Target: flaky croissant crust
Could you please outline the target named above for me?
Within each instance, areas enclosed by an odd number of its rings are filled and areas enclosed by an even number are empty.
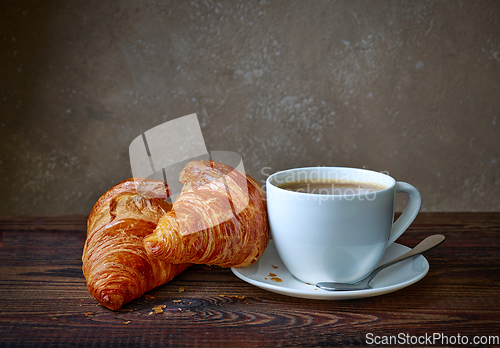
[[[117,185],[101,196],[94,206],[88,220],[87,227],[87,236],[82,257],[84,274],[90,294],[99,302],[107,308],[115,310],[120,308],[123,304],[141,296],[155,287],[164,284],[188,267],[188,264],[173,265],[148,255],[144,248],[143,238],[153,232],[160,218],[171,210],[171,204],[162,200],[167,196],[168,188],[164,182],[155,180],[132,178]],[[148,193],[159,198],[149,198],[144,195]]]
[[[179,179],[184,185],[181,193],[175,202],[171,211],[161,218],[155,231],[143,240],[148,253],[170,263],[192,263],[216,265],[224,267],[237,267],[246,266],[254,262],[262,255],[269,241],[269,231],[264,193],[254,179],[222,163],[210,161],[191,161],[182,171]]]

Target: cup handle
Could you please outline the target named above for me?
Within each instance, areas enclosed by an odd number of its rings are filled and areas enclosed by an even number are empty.
[[[420,209],[421,205],[421,195],[417,189],[413,186],[407,183],[403,182],[396,182],[396,193],[403,192],[407,194],[409,198],[408,204],[399,218],[394,222],[389,239],[385,247],[387,247],[393,243],[401,236],[415,219]]]

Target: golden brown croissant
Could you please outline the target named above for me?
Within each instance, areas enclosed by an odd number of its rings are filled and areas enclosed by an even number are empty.
[[[157,286],[164,284],[188,267],[188,264],[173,265],[148,255],[144,249],[143,238],[155,230],[158,220],[170,210],[172,205],[161,198],[147,198],[143,192],[149,192],[149,196],[167,198],[168,186],[162,181],[146,179],[128,179],[115,186],[107,192],[96,202],[88,219],[87,228],[87,237],[82,257],[84,274],[89,292],[96,300],[109,309],[118,310],[123,304],[141,296],[146,292]]]
[[[246,266],[254,262],[262,255],[269,241],[269,231],[264,193],[254,179],[222,163],[210,161],[191,161],[181,172],[179,180],[184,186],[171,211],[161,218],[155,231],[143,240],[148,253],[170,263],[191,263],[217,265],[224,267],[235,267]]]

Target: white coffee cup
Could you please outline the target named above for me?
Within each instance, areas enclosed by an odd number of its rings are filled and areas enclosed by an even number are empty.
[[[311,167],[293,169],[277,172],[268,177],[266,183],[268,214],[271,234],[278,253],[288,270],[301,281],[312,284],[329,281],[334,282],[353,283],[362,279],[374,269],[387,249],[409,226],[418,214],[421,204],[421,196],[417,189],[408,183],[400,182],[385,174],[363,169],[335,167]],[[297,192],[278,187],[289,182],[316,181],[370,183],[387,187],[375,192],[355,193],[347,195],[320,194]],[[395,197],[397,192],[405,192],[409,197],[408,204],[400,217],[394,223]]]

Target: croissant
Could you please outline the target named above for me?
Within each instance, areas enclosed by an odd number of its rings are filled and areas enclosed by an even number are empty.
[[[181,193],[174,203],[171,211],[161,218],[154,232],[143,240],[148,253],[166,262],[175,264],[190,263],[216,265],[223,267],[237,267],[246,266],[254,262],[262,255],[269,241],[269,231],[264,193],[256,181],[252,178],[227,165],[218,162],[201,160],[189,162],[181,172],[179,181],[184,184]]]
[[[188,264],[171,264],[153,257],[147,254],[143,244],[143,238],[154,231],[160,218],[170,210],[172,205],[162,199],[168,197],[168,186],[162,181],[131,178],[120,183],[101,196],[94,206],[88,219],[87,226],[87,236],[82,257],[84,274],[90,294],[100,303],[109,309],[116,310],[126,303],[141,296],[155,287],[166,283],[189,266]],[[147,193],[154,198],[147,198]]]

